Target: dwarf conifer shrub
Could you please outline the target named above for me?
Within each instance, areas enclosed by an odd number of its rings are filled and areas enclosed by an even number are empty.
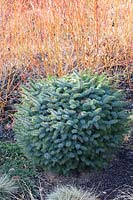
[[[23,87],[22,104],[17,107],[18,111],[16,114],[15,129],[17,140],[22,147],[27,156],[33,159],[34,163],[42,166],[46,169],[60,173],[67,174],[72,170],[82,170],[87,167],[95,169],[104,167],[110,159],[113,151],[120,143],[126,130],[128,116],[124,108],[124,102],[122,99],[122,95],[121,91],[114,89],[104,75],[92,74],[88,72],[83,72],[79,73],[74,73],[62,78],[55,78],[37,81],[38,82],[31,81],[29,88]]]

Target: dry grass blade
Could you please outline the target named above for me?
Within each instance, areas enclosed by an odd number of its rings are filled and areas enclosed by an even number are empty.
[[[133,187],[130,187],[128,186],[126,187],[121,190],[120,191],[116,198],[113,199],[115,200],[122,200],[120,199],[127,200],[133,200]]]
[[[121,65],[128,66],[133,60],[133,37],[132,32],[133,16],[133,2],[129,0],[125,1],[89,0],[72,0],[67,1],[65,0],[45,1],[47,0],[34,1],[16,0],[11,3],[9,0],[4,0],[0,2],[0,49],[3,49],[0,53],[0,70],[5,63],[9,68],[14,65],[21,67],[22,64],[28,67],[34,65],[38,67],[43,66],[46,74],[55,74],[62,75],[70,71],[77,66],[80,69],[102,65],[102,67],[111,67],[115,65]],[[34,58],[38,53],[42,56],[40,60]]]

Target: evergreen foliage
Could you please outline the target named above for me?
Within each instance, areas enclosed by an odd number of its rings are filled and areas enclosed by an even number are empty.
[[[104,167],[110,159],[113,151],[120,143],[122,141],[123,135],[126,132],[128,115],[124,109],[123,95],[121,91],[114,89],[110,83],[104,75],[92,74],[89,72],[81,72],[79,73],[74,73],[65,77],[59,78],[52,77],[52,79],[48,78],[45,80],[40,80],[36,82],[30,80],[30,87],[23,87],[22,104],[17,106],[18,111],[16,114],[15,129],[17,140],[28,157],[32,158],[35,164],[43,166],[45,169],[57,172],[63,174],[67,174],[73,170],[82,170],[87,167],[95,169]]]

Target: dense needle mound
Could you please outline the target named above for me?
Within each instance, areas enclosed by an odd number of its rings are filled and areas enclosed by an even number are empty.
[[[92,74],[89,72],[82,72],[78,73],[74,73],[62,78],[55,78],[37,81],[38,82],[31,81],[29,88],[23,87],[22,104],[17,107],[18,111],[16,114],[15,129],[17,140],[28,157],[32,158],[35,164],[40,165],[49,170],[64,174],[68,174],[71,170],[82,170],[87,167],[95,169],[104,167],[110,159],[113,151],[120,143],[122,141],[123,135],[126,132],[128,115],[124,109],[124,102],[122,99],[122,92],[113,88],[104,75]]]

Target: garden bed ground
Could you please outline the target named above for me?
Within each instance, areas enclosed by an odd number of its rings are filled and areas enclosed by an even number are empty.
[[[113,158],[108,167],[104,169],[101,171],[95,171],[91,172],[89,171],[85,171],[81,173],[76,173],[72,174],[68,177],[60,176],[53,174],[48,173],[42,170],[37,170],[37,175],[35,178],[34,182],[37,183],[38,181],[38,187],[40,182],[43,189],[43,193],[46,194],[52,191],[56,186],[65,185],[73,185],[79,188],[84,188],[82,189],[88,190],[93,189],[95,193],[99,194],[99,199],[102,200],[111,200],[116,197],[120,192],[124,192],[128,190],[132,190],[133,192],[133,137],[129,137],[131,138],[126,138],[126,140],[124,144],[118,149],[117,153]],[[125,200],[125,197],[121,199]],[[23,180],[23,175],[21,177]],[[10,157],[9,160],[10,162]]]
[[[112,161],[107,168],[103,169],[102,171],[96,172],[89,172],[87,171],[83,173],[79,174],[72,175],[66,178],[61,176],[52,175],[42,172],[38,173],[40,174],[40,178],[42,182],[45,194],[46,193],[52,190],[53,187],[59,185],[73,185],[79,187],[81,187],[86,190],[90,190],[90,188],[94,189],[95,192],[98,193],[101,200],[105,199],[107,200],[115,198],[119,193],[120,191],[124,191],[123,192],[127,189],[129,190],[133,190],[133,138],[130,138],[128,142],[127,142],[122,146],[120,148],[117,153],[114,157]]]
[[[126,140],[122,146],[120,146],[109,165],[109,166],[101,171],[97,171],[93,172],[86,171],[82,173],[77,174],[79,173],[72,174],[69,177],[59,176],[52,174],[46,172],[42,170],[37,170],[37,175],[35,178],[35,183],[37,183],[38,181],[38,185],[39,187],[39,181],[37,180],[40,180],[43,190],[44,194],[46,194],[54,189],[54,187],[61,185],[73,185],[78,187],[79,188],[80,187],[86,190],[94,189],[94,193],[95,191],[99,195],[99,199],[102,200],[111,200],[117,196],[121,191],[124,192],[128,190],[132,190],[133,192],[133,136],[129,137],[131,138],[126,138]],[[5,131],[4,126],[0,125],[0,141],[5,141],[14,142],[14,136],[13,132],[10,128],[6,130]],[[120,84],[120,88],[125,89],[128,104],[127,109],[128,110],[132,112],[132,96],[133,98],[132,88],[127,85],[124,84],[122,87]],[[133,78],[133,77],[131,77],[131,83]],[[0,169],[1,167],[1,161],[0,163]],[[120,198],[124,200],[126,199],[124,198]],[[23,175],[21,178],[23,179]],[[8,157],[7,160],[8,162]]]

